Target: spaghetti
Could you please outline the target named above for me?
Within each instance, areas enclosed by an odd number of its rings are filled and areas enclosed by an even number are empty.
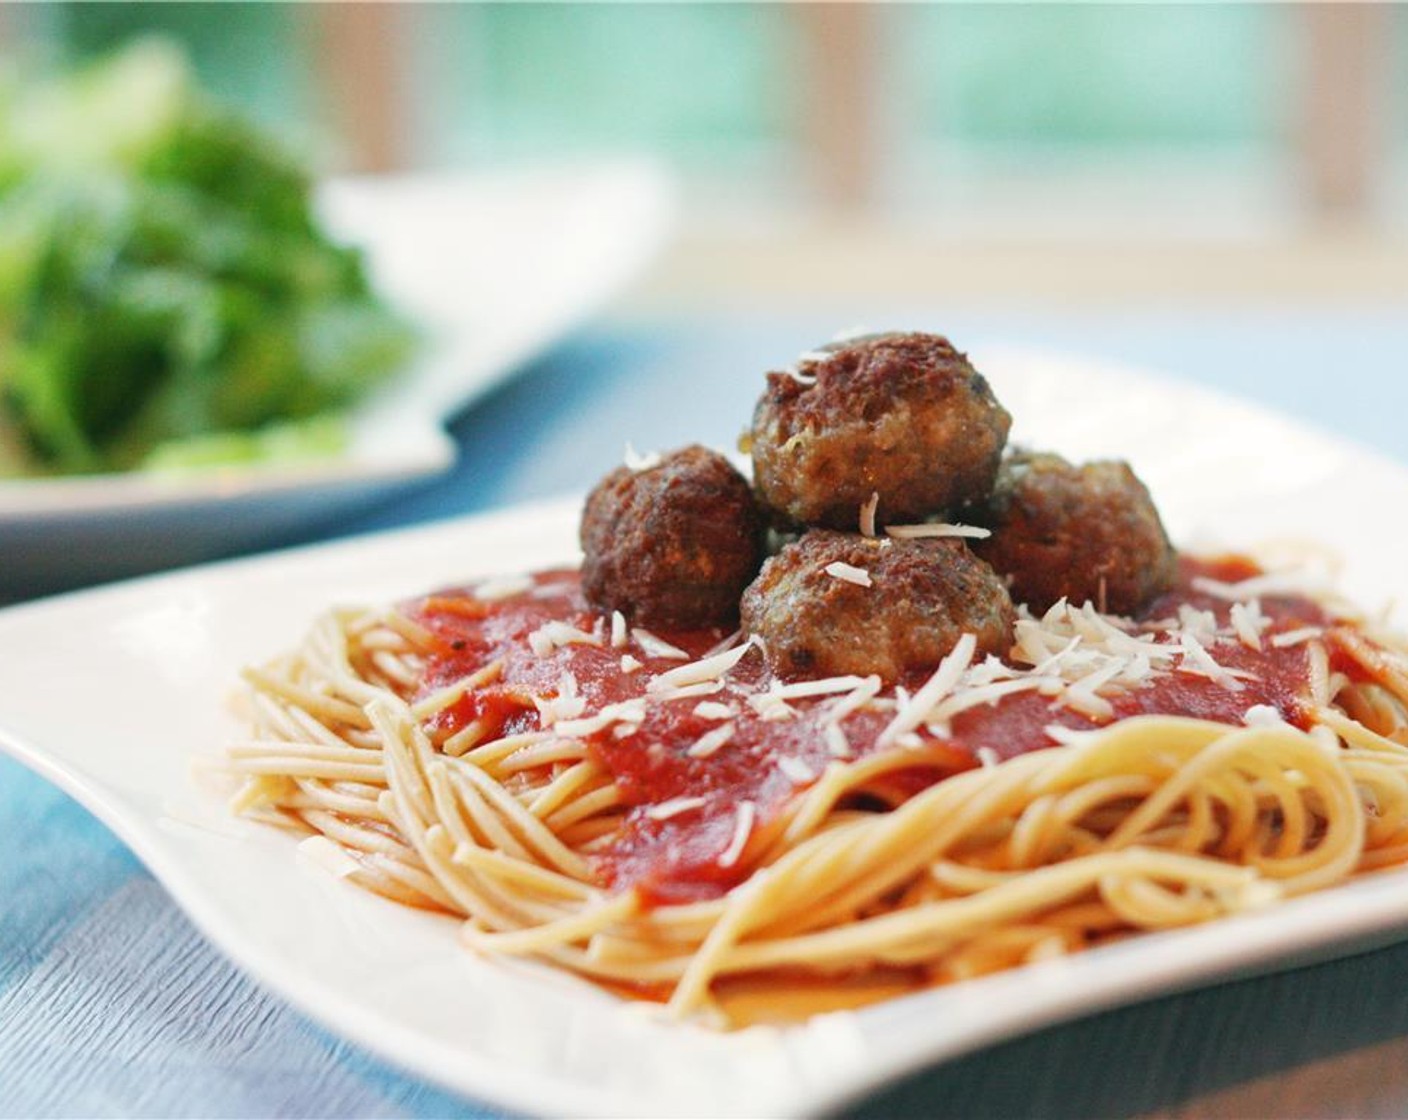
[[[236,810],[334,844],[348,879],[396,901],[463,917],[462,941],[476,952],[533,955],[618,991],[667,1002],[670,1012],[729,1024],[794,1018],[1069,953],[1138,932],[1187,925],[1257,908],[1408,859],[1408,663],[1393,639],[1339,605],[1295,589],[1244,560],[1184,561],[1175,587],[1130,621],[1061,602],[1039,617],[1021,612],[1010,657],[977,659],[967,639],[928,674],[887,689],[874,677],[778,680],[754,643],[713,629],[645,633],[588,606],[571,571],[436,593],[385,611],[335,611],[319,620],[298,650],[246,673],[252,738],[229,749],[229,765],[244,778]]]

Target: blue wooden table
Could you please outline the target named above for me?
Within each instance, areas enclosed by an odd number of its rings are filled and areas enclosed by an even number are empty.
[[[583,489],[618,459],[627,439],[643,450],[695,441],[730,446],[749,414],[763,372],[853,323],[946,329],[959,344],[991,339],[1033,344],[1138,364],[1251,398],[1367,444],[1402,461],[1408,458],[1408,315],[1403,308],[1287,311],[993,314],[931,307],[811,315],[612,322],[573,337],[453,423],[462,457],[453,473],[304,534],[310,540],[387,529]],[[493,1116],[499,1111],[417,1081],[331,1036],[249,981],[205,944],[123,845],[66,797],[10,761],[0,759],[0,829],[8,852],[0,864],[0,1116]],[[1053,1028],[935,1068],[861,1104],[855,1113],[868,1116],[1305,1115],[1408,1115],[1408,944],[1333,962],[1166,998]]]

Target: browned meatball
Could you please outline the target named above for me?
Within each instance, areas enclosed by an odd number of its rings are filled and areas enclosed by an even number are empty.
[[[585,555],[582,572],[584,590],[590,602],[604,610],[617,610],[642,623],[684,628],[731,624],[737,618],[740,593],[757,572],[761,561],[762,522],[748,483],[723,455],[694,444],[666,455],[657,465],[638,470],[623,466],[608,474],[587,496],[579,535]]]
[[[786,676],[878,675],[891,682],[912,671],[931,670],[967,632],[976,635],[978,652],[1002,655],[1010,649],[1014,609],[1003,582],[960,541],[948,539],[887,540],[827,530],[812,530],[768,560],[742,597],[743,631],[761,638],[774,671]],[[863,586],[844,577],[863,571],[871,586]],[[849,568],[831,569],[837,563]]]
[[[1013,599],[1040,613],[1063,597],[1078,605],[1090,600],[1107,613],[1130,615],[1171,584],[1175,573],[1175,554],[1148,491],[1124,461],[1099,461],[1076,467],[1055,454],[1019,452],[1005,460],[990,505],[973,518],[993,530],[991,538],[974,542],[974,550],[1008,580]]]
[[[755,411],[750,438],[755,484],[763,502],[794,523],[856,530],[861,506],[878,492],[878,517],[890,524],[945,513],[988,497],[1010,426],[1010,417],[994,397],[986,381],[945,338],[930,333],[880,334],[829,346],[800,362],[797,373],[771,372]]]

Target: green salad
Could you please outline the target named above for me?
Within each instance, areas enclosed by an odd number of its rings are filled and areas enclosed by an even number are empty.
[[[347,440],[340,412],[407,361],[415,340],[407,323],[374,296],[357,250],[333,243],[318,227],[311,212],[308,172],[271,138],[200,93],[180,52],[161,42],[141,42],[80,72],[37,85],[0,89],[0,476],[180,468],[336,453]]]

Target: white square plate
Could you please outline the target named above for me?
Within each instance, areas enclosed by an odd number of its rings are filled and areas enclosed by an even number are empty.
[[[0,612],[0,746],[71,792],[129,843],[208,937],[256,977],[335,1031],[446,1086],[511,1107],[537,1112],[669,1115],[798,1114],[838,1105],[899,1074],[1067,1018],[1230,975],[1272,970],[1354,950],[1408,930],[1408,872],[1389,872],[1248,916],[1144,938],[784,1029],[758,1028],[727,1035],[671,1023],[542,966],[475,958],[457,947],[456,922],[396,906],[338,881],[299,857],[292,837],[230,819],[192,780],[192,761],[242,733],[224,706],[239,667],[293,645],[313,616],[332,603],[383,602],[470,577],[574,560],[576,505],[554,504],[184,572]],[[1018,435],[1074,456],[1121,455],[1131,459],[1158,499],[1176,540],[1250,544],[1275,536],[1319,536],[1345,554],[1344,588],[1367,606],[1408,593],[1397,523],[1382,511],[1408,508],[1408,473],[1401,467],[1235,401],[1132,372],[1028,354],[990,351],[977,356],[1000,396],[1025,425]]]

